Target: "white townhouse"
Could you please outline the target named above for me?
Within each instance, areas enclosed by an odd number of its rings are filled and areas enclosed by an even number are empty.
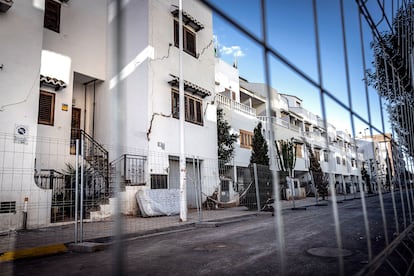
[[[133,192],[129,194],[130,201],[134,200],[135,191],[142,189],[179,189],[179,155],[180,151],[179,102],[179,21],[178,0],[142,0],[127,2],[123,8],[124,26],[124,39],[123,43],[124,55],[120,80],[124,88],[120,101],[118,116],[122,118],[117,129],[113,129],[108,133],[106,125],[111,118],[111,113],[101,113],[97,124],[100,130],[98,136],[104,145],[111,145],[112,134],[119,130],[123,135],[121,156],[111,156],[111,150],[109,146],[110,159],[121,163],[122,175],[128,183],[127,187]],[[214,69],[215,65],[212,26],[212,13],[196,0],[183,1],[183,45],[182,62],[185,99],[185,112],[184,141],[187,160],[187,199],[188,207],[195,208],[197,204],[198,185],[203,185],[202,194],[211,195],[218,185],[216,106],[214,104]],[[107,85],[107,92],[98,104],[102,110],[110,109],[112,93],[116,93],[118,87],[116,82],[117,76],[114,70],[110,69]],[[113,22],[109,22],[110,35],[108,46],[111,50],[116,39],[111,31]],[[142,166],[142,155],[147,159]],[[111,55],[109,61],[113,60]]]
[[[123,18],[121,73],[116,71],[116,21],[115,2],[96,0],[42,0],[34,1],[14,0],[7,8],[0,7],[0,37],[4,38],[1,43],[0,80],[0,231],[23,228],[23,211],[27,211],[27,227],[31,228],[48,225],[52,222],[73,220],[74,184],[70,177],[70,167],[75,168],[75,142],[78,138],[84,141],[83,161],[87,172],[85,194],[87,213],[96,210],[95,219],[108,215],[109,208],[99,211],[98,206],[112,195],[112,176],[116,168],[120,168],[125,198],[123,213],[136,213],[135,193],[142,189],[174,189],[179,187],[179,140],[178,85],[179,79],[178,0],[150,0],[124,1],[121,10]],[[183,78],[185,94],[185,151],[187,158],[187,200],[189,209],[196,206],[196,185],[201,186],[204,195],[211,194],[219,184],[217,158],[216,107],[214,103],[214,56],[211,12],[195,0],[186,0],[183,7]],[[115,155],[114,137],[120,137],[121,152]],[[123,89],[117,106],[113,106],[114,93],[119,93],[120,83]],[[112,123],[115,114],[119,119],[116,125]]]
[[[370,136],[365,136],[356,138],[359,154],[364,155],[362,166],[370,177],[369,189],[374,192],[378,190],[378,185],[382,185],[383,189],[389,190],[393,184],[397,183],[400,178],[403,184],[406,181],[410,181],[410,179],[405,179],[405,166],[404,157],[395,143],[391,133],[386,133],[385,135],[377,134]]]
[[[258,112],[264,108],[265,101],[263,97],[257,95],[240,85],[240,78],[238,69],[228,64],[219,58],[215,58],[215,102],[218,108],[222,109],[224,113],[224,118],[232,127],[231,131],[238,134],[239,138],[235,147],[233,160],[228,164],[225,164],[219,160],[220,166],[221,183],[219,193],[220,201],[229,201],[236,197],[238,192],[246,188],[251,183],[250,171],[247,169],[250,163],[251,149],[251,144],[253,136],[253,132],[259,121],[257,117]],[[229,185],[227,179],[232,179],[235,185]]]
[[[68,197],[70,193],[53,192],[53,183],[45,175],[60,178],[53,182],[61,188],[65,185],[61,170],[66,168],[66,163],[73,163],[71,136],[76,134],[72,133],[71,128],[81,129],[93,137],[97,111],[91,108],[97,97],[104,92],[102,82],[106,77],[106,44],[107,8],[100,0],[82,1],[31,1],[18,0],[9,2],[10,6],[7,11],[0,12],[0,36],[2,40],[0,50],[3,54],[1,58],[0,83],[0,173],[0,231],[21,228],[23,223],[22,211],[27,210],[27,228],[47,225],[58,214],[56,196]]]

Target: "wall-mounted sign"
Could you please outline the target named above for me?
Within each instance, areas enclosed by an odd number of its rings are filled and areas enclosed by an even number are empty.
[[[17,143],[23,144],[27,144],[27,140],[29,132],[29,127],[26,125],[15,124],[14,138],[14,142]]]
[[[68,104],[62,104],[61,110],[64,111],[68,111]]]

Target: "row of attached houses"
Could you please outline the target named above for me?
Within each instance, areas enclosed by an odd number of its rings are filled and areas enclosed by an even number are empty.
[[[293,140],[296,144],[296,161],[294,176],[304,186],[311,188],[311,176],[309,172],[310,163],[308,146],[310,147],[319,163],[324,174],[333,176],[337,193],[354,193],[359,190],[359,182],[361,175],[361,168],[366,169],[371,181],[367,183],[362,179],[363,186],[365,191],[378,191],[377,183],[384,184],[398,176],[395,167],[400,168],[398,174],[402,175],[404,170],[404,164],[394,164],[396,160],[403,159],[390,134],[382,135],[352,137],[349,133],[338,129],[333,125],[302,107],[302,100],[293,95],[279,93],[275,88],[270,88],[272,99],[270,117],[266,115],[266,85],[262,83],[251,83],[238,75],[238,69],[216,58],[216,98],[218,105],[225,111],[226,119],[240,138],[238,146],[235,151],[233,165],[236,171],[248,166],[251,153],[251,143],[254,129],[260,121],[264,127],[263,134],[267,138],[266,128],[270,119],[276,141],[283,140]],[[235,182],[243,182],[243,176],[236,172],[236,178]]]
[[[111,212],[92,208],[111,195],[113,187],[113,172],[119,169],[123,186],[123,213],[135,215],[138,211],[135,196],[138,190],[178,189],[180,140],[179,125],[179,48],[178,0],[149,0],[123,1],[118,15],[114,1],[41,0],[31,1],[0,1],[1,68],[0,72],[0,231],[22,228],[24,224],[30,228],[48,225],[52,222],[64,221],[73,215],[74,184],[72,175],[76,162],[76,140],[83,140],[82,163],[88,173],[85,198],[90,204],[90,216],[100,219]],[[183,1],[183,79],[185,94],[185,146],[187,174],[187,203],[189,208],[197,207],[199,197],[204,198],[218,189],[220,182],[217,154],[217,107],[222,106],[232,127],[240,136],[235,152],[234,166],[245,167],[249,165],[252,132],[258,122],[270,119],[265,116],[265,84],[250,83],[241,78],[237,70],[214,56],[212,12],[196,1]],[[355,183],[360,173],[355,162],[364,160],[362,153],[354,152],[355,142],[347,134],[338,132],[330,124],[326,130],[322,119],[301,108],[301,100],[294,96],[280,94],[273,89],[274,97],[272,120],[278,139],[296,138],[299,146],[295,176],[306,182],[309,164],[305,143],[312,144],[324,171],[335,174],[338,183]],[[122,14],[121,36],[117,31],[117,18]],[[117,47],[122,47],[122,56],[118,55]],[[27,213],[27,221],[23,222],[23,212]],[[326,136],[332,144],[325,145]],[[327,158],[327,152],[336,158]],[[122,68],[118,73],[117,64]]]

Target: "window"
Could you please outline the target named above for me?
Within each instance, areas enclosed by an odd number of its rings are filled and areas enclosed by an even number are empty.
[[[60,18],[61,4],[56,1],[52,0],[46,0],[45,2],[44,23],[44,27],[58,33],[60,32]]]
[[[0,202],[0,213],[16,213],[16,201],[2,201],[4,202]]]
[[[336,162],[339,166],[341,163],[341,159],[338,155],[336,158]]]
[[[356,160],[354,159],[352,159],[351,162],[352,167],[355,168],[356,166]]]
[[[346,161],[345,158],[342,158],[342,165],[346,166],[344,165],[346,165]]]
[[[326,151],[324,151],[324,161],[327,162],[328,162],[328,152]]]
[[[203,125],[202,106],[202,102],[201,100],[194,97],[188,96],[190,95],[185,95],[185,120],[188,122],[194,123],[196,124]],[[177,90],[173,89],[172,92],[172,113],[173,117],[179,119],[179,94]]]
[[[299,158],[303,158],[302,148],[303,148],[302,144],[296,144],[296,157]]]
[[[161,174],[152,174],[151,177],[151,189],[167,189],[168,187],[167,179],[167,175]]]
[[[253,148],[250,146],[252,145],[253,133],[248,131],[242,130],[240,128],[240,147],[243,148],[249,149]]]
[[[183,50],[189,54],[195,57],[196,57],[196,37],[195,32],[194,32],[187,27],[183,25]],[[174,43],[176,47],[179,47],[179,24],[177,20],[174,20]]]
[[[319,149],[315,149],[314,151],[315,157],[317,161],[320,161],[320,150]]]
[[[53,93],[48,92],[44,91],[40,91],[39,104],[38,123],[41,124],[49,125],[53,126],[54,124],[54,116],[55,98],[55,94]]]

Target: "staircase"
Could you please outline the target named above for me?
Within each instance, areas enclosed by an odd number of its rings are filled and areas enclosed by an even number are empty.
[[[83,140],[83,149],[82,156],[86,162],[85,169],[90,181],[85,187],[85,202],[86,210],[89,211],[96,209],[98,205],[104,202],[107,202],[112,192],[109,185],[109,170],[108,151],[100,144],[83,130],[79,129],[72,129],[72,138]]]

